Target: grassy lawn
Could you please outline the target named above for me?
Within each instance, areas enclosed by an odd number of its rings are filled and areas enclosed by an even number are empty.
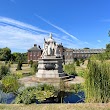
[[[30,73],[31,71],[31,69],[29,65],[27,64],[23,64],[22,66],[22,70],[16,71],[17,65],[18,64],[11,64],[10,70],[12,74],[13,73],[16,74],[17,72],[26,73]],[[4,61],[0,61],[0,65],[4,65],[6,63]]]
[[[12,64],[10,69],[11,73],[15,73],[16,75],[17,72],[26,73],[30,73],[31,71],[31,69],[29,65],[27,64],[23,64],[22,66],[22,70],[20,70],[16,71],[17,65],[18,64]]]
[[[80,66],[76,66],[75,68],[76,70],[76,74],[77,72],[78,76],[84,77],[85,70],[87,69],[88,60],[86,60],[83,65],[81,63]]]
[[[1,103],[0,108],[0,110],[110,110],[110,104],[94,104],[90,103],[92,104],[43,104],[35,105],[37,104],[25,105],[21,104],[20,106],[19,104],[17,105],[18,104],[12,105],[7,105],[3,104],[3,106]]]

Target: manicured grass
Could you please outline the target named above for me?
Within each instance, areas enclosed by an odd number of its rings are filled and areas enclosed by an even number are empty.
[[[11,64],[11,69],[10,67],[11,73],[15,73],[16,75],[17,72],[26,73],[30,73],[31,71],[31,69],[29,65],[27,64],[23,64],[21,68],[23,69],[21,70],[16,71],[17,65],[18,64]]]
[[[16,74],[17,72],[26,73],[30,73],[31,71],[31,69],[29,65],[27,64],[22,64],[22,70],[16,71],[17,65],[18,64],[11,64],[10,70],[12,74],[13,73]],[[0,61],[0,65],[4,65],[6,63],[4,61]]]
[[[110,110],[110,105],[108,104],[99,104],[101,103],[97,104],[92,104],[94,103],[88,104],[89,103],[85,104],[42,104],[36,105],[37,104],[26,105],[20,104],[16,105],[18,104],[13,105],[15,104],[11,105],[7,105],[3,104],[3,106],[1,103],[0,107],[0,110]]]

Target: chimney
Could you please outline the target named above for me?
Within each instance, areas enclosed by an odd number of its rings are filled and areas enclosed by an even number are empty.
[[[40,45],[38,45],[38,48],[41,49]]]
[[[37,47],[37,44],[34,44],[34,47]]]

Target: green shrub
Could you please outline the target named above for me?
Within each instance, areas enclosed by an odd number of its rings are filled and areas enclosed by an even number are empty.
[[[56,90],[54,86],[53,85],[43,84],[42,85],[38,85],[37,88],[37,90],[45,91],[49,91],[48,90],[53,92],[54,91]]]
[[[85,85],[86,101],[89,102],[109,102],[110,100],[110,64],[105,61],[102,63],[101,61],[97,61],[89,60],[88,69],[85,75],[86,75],[85,78]]]
[[[106,53],[96,54],[91,56],[90,59],[93,60],[101,60],[99,61],[109,60],[110,58],[110,52],[104,52]]]
[[[4,65],[0,66],[0,80],[5,76],[10,73],[9,67],[8,67]]]
[[[2,80],[2,85],[3,91],[7,93],[12,92],[16,93],[19,87],[19,84],[17,80],[14,76],[10,75],[9,76],[5,76]]]
[[[65,65],[64,66],[64,72],[70,75],[76,75],[76,72],[74,63],[71,64]]]
[[[70,91],[75,92],[73,93],[77,93],[84,90],[84,88],[82,84],[71,84],[70,87]]]
[[[15,100],[15,103],[20,104],[18,103],[28,104],[35,103],[37,99],[39,102],[46,100],[48,98],[55,96],[55,88],[53,86],[44,84],[42,85],[38,85],[38,87],[28,87],[19,93]]]
[[[20,103],[27,104],[35,103],[36,99],[36,94],[35,96],[36,90],[36,88],[34,87],[29,87],[25,89],[19,93],[15,100],[15,103],[20,104]]]
[[[77,73],[78,76],[84,77],[85,75],[85,69],[83,70],[79,70]]]
[[[76,62],[76,66],[80,66],[80,63],[78,59]]]
[[[31,74],[35,74],[38,70],[38,62],[34,62],[32,65],[31,72]]]
[[[17,69],[15,70],[22,70],[21,66],[22,68],[22,62],[20,61],[18,61]]]
[[[31,68],[33,64],[33,61],[31,60],[29,62]]]
[[[81,58],[80,61],[82,64],[83,65],[85,60],[83,59],[85,58]]]
[[[18,79],[19,79],[23,77],[23,76],[22,72],[18,71],[17,70],[16,74],[12,74]]]
[[[106,52],[110,52],[110,43],[108,44],[106,44]]]

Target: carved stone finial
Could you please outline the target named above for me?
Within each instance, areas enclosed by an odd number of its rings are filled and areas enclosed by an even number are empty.
[[[50,33],[50,37],[52,40],[52,33]]]

